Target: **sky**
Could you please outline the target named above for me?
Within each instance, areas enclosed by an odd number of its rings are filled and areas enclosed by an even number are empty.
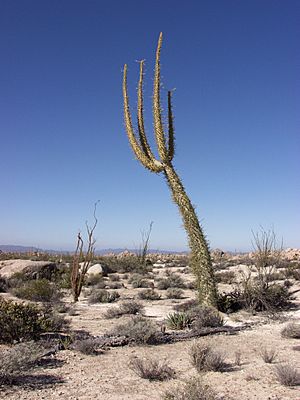
[[[196,210],[211,248],[244,251],[251,249],[252,231],[256,232],[260,226],[273,230],[286,247],[300,247],[300,197],[299,72],[300,2],[296,0],[175,0],[129,1],[113,0],[0,0],[0,129],[1,147],[0,243],[34,246],[46,249],[71,250],[75,248],[77,231],[85,232],[85,222],[92,224],[94,203],[99,200],[97,211],[96,248],[139,248],[142,234],[153,220],[150,248],[186,251],[187,239],[177,207],[172,201],[164,176],[147,171],[135,158],[128,143],[123,122],[122,99],[122,72],[124,64],[128,63],[128,86],[133,117],[135,122],[138,60],[146,59],[145,90],[145,123],[149,139],[156,153],[151,108],[155,49],[159,33],[163,31],[163,44],[161,56],[162,80],[161,94],[165,109],[167,90],[176,88],[173,98],[174,107],[176,151],[174,165]]]

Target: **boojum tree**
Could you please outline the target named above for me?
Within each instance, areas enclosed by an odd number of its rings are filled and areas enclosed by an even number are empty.
[[[140,61],[140,70],[138,87],[137,92],[138,99],[137,110],[137,120],[138,134],[136,134],[133,125],[130,111],[127,84],[127,65],[124,66],[123,85],[124,111],[125,126],[130,144],[136,157],[145,168],[155,173],[163,173],[165,177],[172,194],[173,201],[177,204],[181,214],[184,226],[188,236],[189,245],[191,250],[191,264],[196,280],[197,285],[199,302],[207,305],[216,306],[217,300],[217,290],[212,266],[212,262],[208,245],[194,208],[177,173],[176,172],[172,163],[175,151],[174,140],[174,126],[172,108],[172,91],[168,91],[168,132],[166,133],[164,129],[160,97],[160,57],[162,42],[162,33],[160,33],[156,53],[153,98],[153,109],[154,129],[159,157],[159,159],[156,158],[151,149],[146,134],[144,124],[143,89],[144,61]]]

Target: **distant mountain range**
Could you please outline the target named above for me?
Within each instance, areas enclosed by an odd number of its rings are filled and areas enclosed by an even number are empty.
[[[0,245],[0,251],[7,253],[11,252],[16,253],[22,253],[35,252],[37,251],[45,253],[54,254],[64,254],[73,253],[73,251],[54,250],[44,249],[29,246],[9,245]],[[96,250],[95,254],[100,255],[112,253],[115,254],[119,254],[126,251],[131,252],[137,252],[137,249],[115,248]],[[185,251],[175,251],[155,249],[148,249],[148,253],[156,253],[179,254],[185,254],[189,252]]]

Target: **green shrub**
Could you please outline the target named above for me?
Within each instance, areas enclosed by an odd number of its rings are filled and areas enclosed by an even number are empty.
[[[129,278],[128,282],[131,283],[133,288],[147,288],[151,286],[151,283],[144,277],[146,276],[139,274],[135,273]]]
[[[169,328],[175,330],[181,330],[190,327],[192,321],[190,317],[187,313],[183,312],[177,312],[173,313],[170,313],[167,317],[166,322]]]
[[[146,289],[144,290],[143,290],[138,293],[138,297],[143,300],[157,300],[161,299],[161,295],[153,289]]]
[[[23,299],[34,301],[46,302],[50,302],[57,301],[61,297],[61,293],[58,289],[57,286],[46,279],[40,279],[38,280],[32,280],[25,282],[20,286],[13,289],[12,293],[17,297]]]
[[[215,274],[215,278],[217,283],[231,284],[233,283],[235,279],[235,275],[233,271],[223,271],[225,272],[220,272]]]
[[[88,302],[91,304],[98,303],[110,303],[116,301],[120,296],[118,292],[110,292],[104,289],[94,289],[90,294],[88,298]]]
[[[201,330],[202,328],[209,327],[218,327],[223,325],[224,323],[223,317],[220,314],[215,308],[208,306],[203,305],[199,305],[199,306],[192,308],[188,313],[189,316],[192,321],[192,329],[195,331]]]
[[[151,344],[155,343],[155,335],[157,331],[156,325],[152,321],[140,316],[136,316],[131,318],[128,322],[116,326],[110,333],[111,336],[125,336],[133,340],[137,344]]]
[[[33,340],[37,339],[41,333],[49,331],[58,331],[67,326],[67,322],[64,318],[53,313],[53,312],[50,308],[46,309],[42,309],[30,304],[18,303],[8,300],[0,299],[0,343],[13,343],[14,341],[29,340]]]
[[[165,290],[169,288],[185,288],[186,286],[181,276],[167,270],[166,273],[166,278],[162,278],[158,279],[157,284],[157,288],[161,290]]]

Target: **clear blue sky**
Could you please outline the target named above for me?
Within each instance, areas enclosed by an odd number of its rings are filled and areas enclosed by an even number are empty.
[[[300,5],[299,0],[210,0],[202,1],[154,0],[150,1],[52,0],[0,0],[0,125],[1,149],[0,244],[34,245],[44,248],[74,249],[78,228],[83,231],[86,219],[92,222],[93,203],[100,198],[98,209],[97,248],[118,247],[139,247],[140,231],[154,221],[151,248],[186,250],[186,236],[176,207],[170,200],[170,194],[163,177],[146,171],[135,159],[128,143],[123,123],[121,86],[123,65],[127,62],[131,106],[135,110],[138,73],[137,60],[146,59],[145,103],[147,132],[152,137],[151,101],[155,50],[159,32],[164,32],[162,55],[163,97],[168,89],[176,88],[174,99],[176,146],[175,166],[197,211],[212,248],[245,250],[251,247],[251,229],[272,227],[287,247],[299,247],[300,205],[299,69]]]

